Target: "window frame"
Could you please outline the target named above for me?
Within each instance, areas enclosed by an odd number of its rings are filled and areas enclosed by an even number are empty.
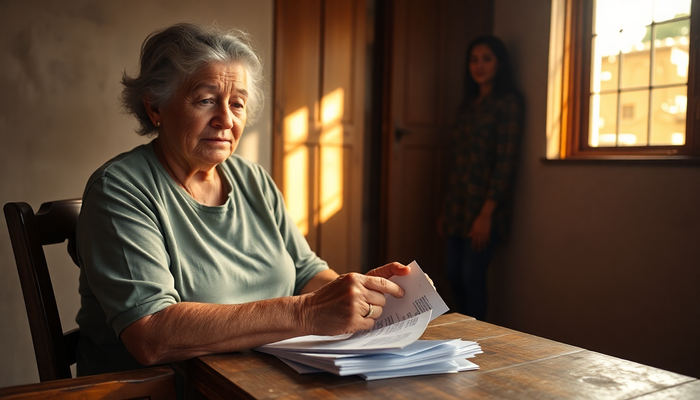
[[[591,147],[588,143],[588,136],[590,115],[592,46],[590,38],[593,22],[593,9],[595,0],[565,0],[564,23],[563,76],[561,95],[560,159],[700,159],[700,39],[700,0],[691,0],[688,79],[687,96],[688,100],[686,120],[685,144],[680,146],[643,146]]]

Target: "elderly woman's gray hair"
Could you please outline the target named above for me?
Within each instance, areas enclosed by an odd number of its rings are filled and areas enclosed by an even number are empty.
[[[204,25],[188,23],[181,23],[153,33],[144,41],[141,51],[139,76],[133,78],[124,73],[122,79],[123,89],[121,100],[126,110],[138,119],[140,126],[137,132],[141,135],[156,135],[159,129],[150,120],[143,102],[146,97],[157,109],[167,106],[181,85],[192,75],[209,63],[234,61],[242,63],[246,70],[248,98],[246,107],[248,123],[254,121],[262,107],[264,98],[263,91],[263,70],[261,61],[251,44],[249,35],[239,30],[228,30],[212,25]]]

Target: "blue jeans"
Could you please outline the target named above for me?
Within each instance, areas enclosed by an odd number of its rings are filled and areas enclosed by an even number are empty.
[[[487,283],[487,270],[490,263],[495,245],[493,236],[485,248],[477,252],[472,246],[471,238],[464,238],[460,236],[447,236],[446,271],[450,284],[457,312],[474,317],[479,320],[485,320],[488,302]]]

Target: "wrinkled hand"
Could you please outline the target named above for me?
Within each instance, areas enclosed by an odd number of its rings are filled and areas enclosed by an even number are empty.
[[[402,288],[387,279],[394,275],[405,275],[410,272],[410,268],[398,263],[390,263],[369,272],[365,275],[354,273],[345,274],[315,291],[303,296],[303,304],[301,308],[301,320],[306,334],[321,335],[337,335],[371,328],[374,324],[375,319],[381,316],[386,301],[384,294],[388,294],[398,297],[402,297],[404,293]],[[369,311],[369,304],[372,304],[372,315],[365,318]]]
[[[380,267],[379,267],[367,272],[366,276],[377,276],[382,277],[388,279],[395,275],[401,276],[408,275],[411,269],[410,267],[396,262],[393,262]]]
[[[488,245],[490,237],[491,229],[491,218],[487,216],[480,214],[474,221],[470,231],[468,237],[472,239],[472,247],[477,251],[481,251]]]

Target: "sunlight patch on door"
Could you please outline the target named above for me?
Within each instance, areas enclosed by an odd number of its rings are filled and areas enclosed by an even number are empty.
[[[321,161],[322,165],[321,176],[320,223],[325,222],[342,209],[343,203],[343,147],[336,145],[330,144],[321,146]],[[324,133],[324,137],[332,138],[339,136],[342,142],[342,127],[339,126]]]
[[[309,112],[307,108],[302,108],[284,117],[284,139],[285,143],[290,142],[303,142],[307,140],[309,131],[308,120],[309,122]]]
[[[340,87],[322,98],[322,122],[325,128],[327,126],[333,127],[340,124],[342,121],[344,105],[344,90]]]
[[[344,90],[340,87],[322,98],[322,130],[320,138],[321,151],[320,198],[320,222],[324,223],[343,208],[344,163],[343,158],[343,130],[342,121],[344,106]]]
[[[294,222],[305,237],[318,225],[326,222],[343,208],[344,188],[344,129],[342,123],[345,91],[340,87],[322,98],[320,105],[320,123],[314,127],[310,127],[311,120],[309,108],[301,108],[286,116],[283,123],[284,153],[284,176],[283,193],[288,211]],[[311,176],[315,176],[314,181],[310,181]],[[309,214],[313,209],[313,215]],[[318,166],[314,160],[318,161]]]
[[[284,130],[283,134],[285,143],[284,170],[284,180],[283,193],[287,209],[294,222],[303,235],[307,235],[309,230],[308,216],[309,204],[309,184],[308,180],[309,160],[309,153],[308,148],[304,142],[308,137],[308,109],[302,108],[284,118]]]

